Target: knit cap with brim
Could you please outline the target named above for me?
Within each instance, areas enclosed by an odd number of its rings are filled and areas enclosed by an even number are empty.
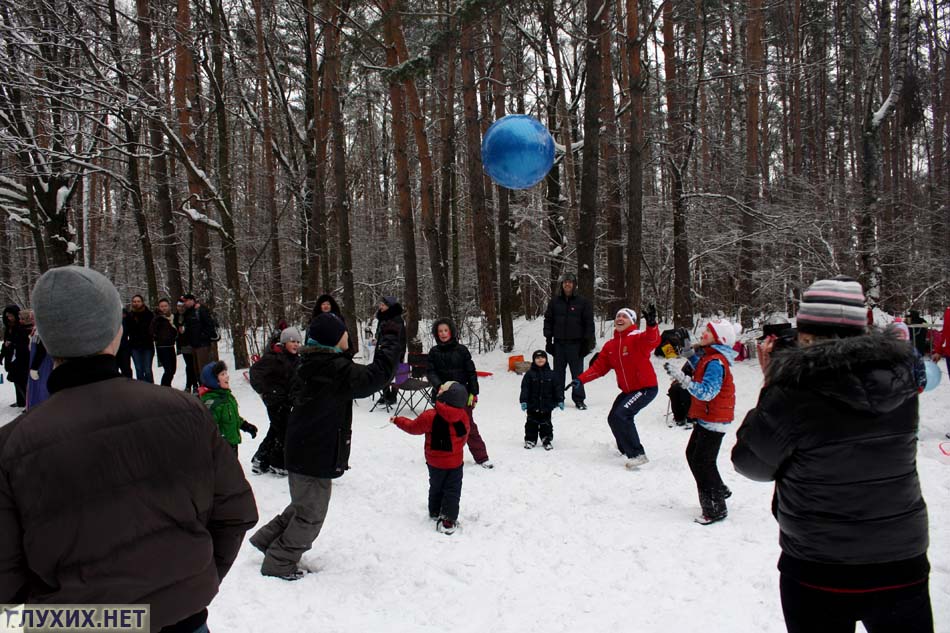
[[[798,332],[819,336],[835,336],[844,337],[865,334],[867,322],[867,310],[862,286],[858,281],[846,276],[837,276],[831,279],[818,280],[805,290],[796,319]]]
[[[460,408],[464,408],[467,406],[469,394],[466,388],[460,383],[453,381],[446,381],[440,388],[437,400],[453,407]]]
[[[539,349],[539,350],[534,351],[532,355],[532,361],[533,361],[538,358],[544,358],[546,361],[548,357],[547,354],[544,350]]]
[[[66,266],[49,270],[38,279],[32,291],[31,300],[38,334],[50,356],[65,359],[87,357],[101,353],[112,343],[120,329],[122,320],[122,304],[117,290],[110,280],[95,270],[76,266]]]
[[[329,313],[322,313],[312,320],[308,329],[307,334],[308,340],[312,340],[321,345],[328,347],[333,347],[337,345],[341,339],[346,329],[342,320],[336,314]]]

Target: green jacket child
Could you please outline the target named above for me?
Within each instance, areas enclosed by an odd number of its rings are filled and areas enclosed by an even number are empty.
[[[224,439],[237,451],[237,445],[241,443],[239,431],[243,431],[255,438],[257,433],[257,427],[242,419],[238,411],[238,404],[230,389],[229,377],[226,365],[223,361],[209,363],[202,369],[200,377],[201,387],[199,391],[200,398],[210,411],[218,426],[220,432]]]

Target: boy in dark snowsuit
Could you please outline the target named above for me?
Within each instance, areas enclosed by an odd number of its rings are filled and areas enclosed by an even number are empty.
[[[734,418],[735,402],[735,387],[730,367],[737,353],[733,350],[738,334],[737,327],[727,320],[716,319],[709,322],[702,333],[696,355],[688,360],[693,369],[692,377],[687,376],[668,361],[664,364],[665,371],[688,392],[692,399],[688,415],[695,423],[686,451],[687,462],[696,482],[702,513],[694,521],[704,525],[725,519],[727,515],[726,499],[732,494],[722,481],[716,462],[724,435]]]
[[[469,429],[469,416],[467,410],[468,393],[462,385],[452,380],[443,384],[437,397],[435,408],[427,410],[415,419],[394,416],[390,421],[409,434],[425,434],[425,454],[430,484],[428,500],[429,517],[436,521],[436,530],[449,535],[455,532],[457,524],[463,476],[463,449]]]
[[[428,357],[427,380],[433,388],[433,396],[437,395],[441,385],[453,380],[464,386],[469,394],[467,409],[469,416],[470,431],[468,436],[467,445],[477,464],[488,469],[493,468],[493,464],[489,458],[486,445],[473,418],[473,410],[478,400],[479,388],[476,370],[471,354],[467,347],[458,341],[455,325],[450,319],[443,318],[436,321],[432,327],[432,334],[437,344],[429,350]]]
[[[260,395],[265,405],[270,423],[268,431],[252,459],[252,472],[256,474],[271,472],[280,476],[286,476],[287,472],[284,466],[284,451],[287,422],[292,408],[291,391],[291,384],[299,362],[298,350],[303,341],[303,336],[297,328],[289,327],[281,332],[278,342],[250,367],[249,377],[252,388]]]
[[[553,425],[551,419],[551,413],[555,407],[564,410],[564,391],[556,384],[554,371],[547,364],[547,354],[542,350],[536,350],[532,356],[532,366],[522,379],[520,397],[521,410],[527,412],[524,449],[530,449],[536,446],[539,435],[545,450],[553,450]]]
[[[231,446],[236,455],[241,442],[240,431],[250,434],[252,438],[256,438],[257,428],[242,418],[239,413],[237,402],[230,389],[229,377],[226,364],[221,361],[205,364],[200,376],[201,384],[198,395],[209,410],[218,426],[221,435]]]

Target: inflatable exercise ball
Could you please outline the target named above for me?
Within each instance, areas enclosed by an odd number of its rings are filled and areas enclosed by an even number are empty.
[[[939,385],[941,378],[941,372],[939,366],[931,360],[925,358],[924,363],[925,365],[927,382],[924,391],[930,391],[934,389]]]
[[[536,119],[529,115],[507,115],[493,123],[484,136],[481,149],[484,170],[496,184],[511,189],[526,189],[532,187],[543,179],[552,167],[554,159],[554,140],[546,128]]]

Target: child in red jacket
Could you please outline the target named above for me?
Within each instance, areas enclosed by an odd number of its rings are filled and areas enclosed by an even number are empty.
[[[425,434],[425,456],[429,474],[429,491],[428,504],[430,518],[436,521],[437,530],[448,535],[454,533],[457,523],[463,475],[463,450],[470,427],[469,416],[466,409],[469,395],[465,387],[453,381],[448,381],[441,385],[434,409],[427,410],[414,420],[403,417],[393,417],[390,421],[409,434]]]
[[[667,361],[664,365],[665,371],[691,395],[691,403],[688,416],[696,421],[686,451],[687,461],[697,485],[702,514],[694,519],[698,523],[705,525],[725,519],[727,515],[726,499],[732,494],[722,481],[717,465],[717,458],[724,435],[734,418],[735,404],[735,387],[730,367],[736,356],[734,348],[740,327],[724,319],[713,319],[703,329],[696,354],[688,360],[694,371],[691,378]]]
[[[615,332],[612,338],[606,342],[593,364],[572,383],[585,384],[604,375],[610,370],[614,370],[621,393],[615,400],[608,416],[608,423],[615,438],[618,450],[627,457],[625,466],[632,471],[649,461],[640,440],[634,420],[636,414],[655,398],[658,390],[656,376],[650,358],[660,339],[654,306],[650,305],[643,314],[647,327],[643,332],[637,329],[638,318],[634,310],[625,307],[618,311],[615,318]]]

